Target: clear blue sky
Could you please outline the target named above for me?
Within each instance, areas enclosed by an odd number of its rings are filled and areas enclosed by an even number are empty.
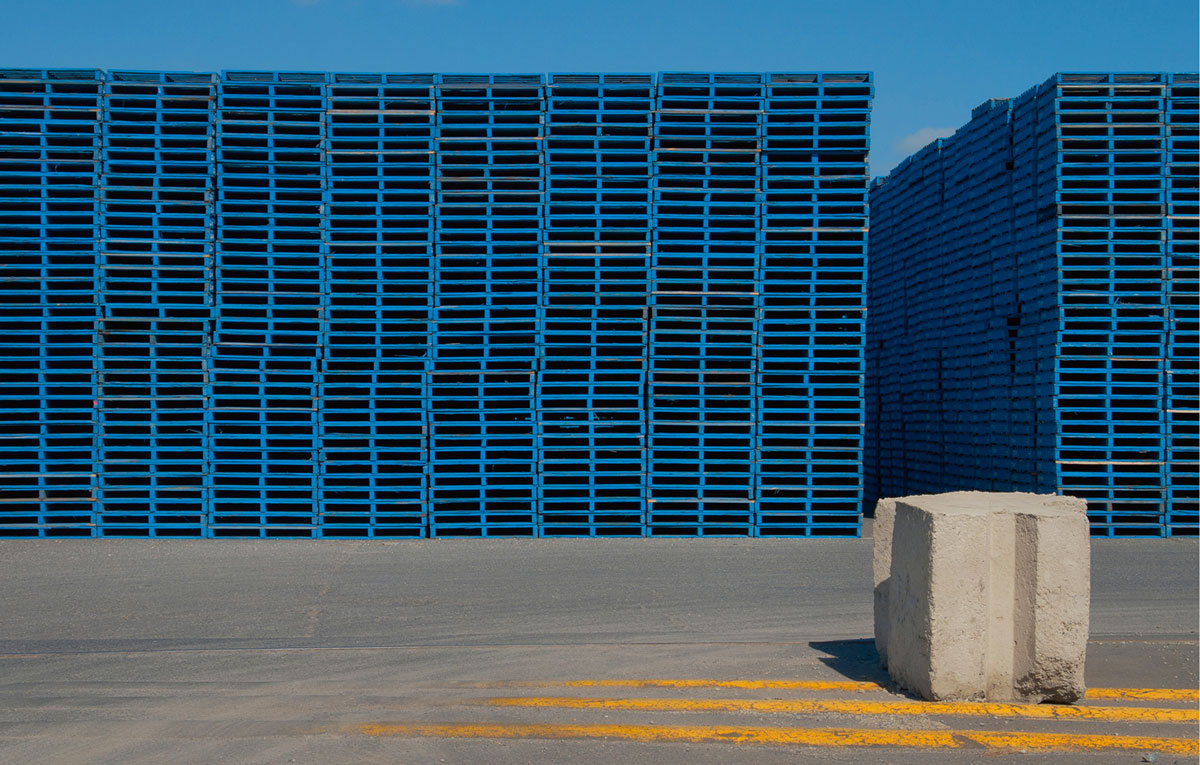
[[[876,74],[872,172],[883,174],[929,138],[965,123],[971,108],[990,97],[1014,96],[1056,71],[1103,70],[1196,71],[1200,14],[1196,0],[633,0],[0,0],[0,67],[73,67],[205,70],[238,69],[299,69],[344,71],[505,72],[709,70],[870,70]]]

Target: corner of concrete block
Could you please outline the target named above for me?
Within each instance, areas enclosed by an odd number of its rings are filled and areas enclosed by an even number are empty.
[[[1083,673],[1083,661],[1051,657],[1038,663],[1025,675],[1014,679],[1014,696],[1027,703],[1039,703],[1043,702],[1069,704],[1080,700],[1085,696],[1086,688]]]
[[[1045,499],[1049,505],[1062,509],[1077,512],[1082,514],[1086,514],[1087,508],[1087,500],[1069,495],[1048,495]]]
[[[926,698],[930,696],[931,631],[930,590],[931,581],[930,558],[933,531],[932,520],[928,514],[900,499],[895,504],[888,585],[887,612],[885,632],[885,665],[889,674],[897,684]]]
[[[1017,552],[1022,564],[1032,570],[1025,577],[1025,592],[1020,595],[1018,605],[1032,614],[1025,641],[1025,651],[1015,668],[1014,691],[1027,701],[1069,703],[1082,699],[1085,691],[1084,669],[1090,620],[1090,536],[1085,504],[1081,499],[1054,497],[1055,509],[1067,509],[1063,499],[1070,500],[1070,512],[1045,515],[1023,515],[1018,517],[1019,541],[1025,548]]]
[[[874,631],[876,648],[883,668],[887,667],[887,648],[889,596],[893,530],[896,499],[885,498],[878,501],[875,512],[873,531]]]
[[[989,683],[989,657],[987,645],[991,613],[989,609],[990,557],[987,545],[990,517],[984,514],[959,514],[934,512],[930,551],[930,694],[930,700],[972,701],[985,699]]]

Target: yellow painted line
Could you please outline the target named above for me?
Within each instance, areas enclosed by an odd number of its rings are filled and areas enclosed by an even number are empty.
[[[378,722],[354,726],[353,731],[370,736],[461,738],[617,739],[641,742],[705,743],[722,742],[742,744],[801,745],[824,747],[897,747],[926,749],[983,748],[993,750],[1055,752],[1118,750],[1148,751],[1185,756],[1200,754],[1200,740],[1133,736],[934,730],[914,731],[828,728],[753,728],[722,726],[664,726],[640,725],[464,723],[456,724],[402,723]]]
[[[875,691],[889,691],[887,687],[875,682],[839,681],[736,680],[694,679],[589,679],[583,680],[548,681],[523,681],[480,683],[472,686],[482,688],[548,688],[552,687],[611,688],[645,688],[654,687],[677,688],[725,688],[751,690],[765,690],[846,691],[858,692]],[[1085,698],[1093,700],[1108,700],[1125,699],[1129,700],[1200,701],[1200,690],[1185,689],[1138,688],[1093,688],[1086,691]]]
[[[1200,702],[1200,690],[1186,689],[1131,688],[1093,688],[1086,691],[1085,699],[1120,699]]]
[[[1046,752],[1119,750],[1123,749],[1149,751],[1185,756],[1200,756],[1200,740],[1194,739],[1164,738],[1137,736],[1070,734],[1047,734],[1016,732],[970,731],[957,734],[989,749]]]
[[[855,715],[930,715],[1008,717],[1043,719],[1066,719],[1123,722],[1200,723],[1200,714],[1197,710],[1143,707],[1096,707],[1041,704],[1022,704],[971,702],[923,702],[901,701],[700,699],[540,697],[483,698],[475,702],[493,706],[546,708],[573,708],[695,712],[728,711],[748,711],[777,714],[805,714],[828,713]]]
[[[687,679],[619,679],[615,680],[580,680],[529,682],[520,681],[479,684],[475,687],[497,688],[596,687],[644,688],[649,687],[688,688],[728,688],[753,690],[770,689],[822,691],[872,691],[885,690],[880,684],[872,682],[838,681],[734,680]]]

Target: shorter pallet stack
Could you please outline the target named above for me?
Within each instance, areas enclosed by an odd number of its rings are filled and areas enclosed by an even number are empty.
[[[1094,534],[1108,536],[1196,535],[1197,531],[1197,139],[1197,76],[1193,74],[1079,74],[1059,74],[1013,100],[991,100],[976,109],[967,125],[908,159],[873,187],[868,340],[868,494],[877,497],[971,489],[1059,492],[1087,499]]]

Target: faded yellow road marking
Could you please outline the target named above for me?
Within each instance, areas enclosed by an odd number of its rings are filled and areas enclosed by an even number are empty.
[[[533,738],[556,739],[605,738],[647,742],[708,743],[723,742],[746,744],[801,745],[825,747],[869,747],[880,746],[931,749],[973,747],[1007,751],[1018,750],[1050,752],[1121,750],[1149,751],[1186,756],[1200,754],[1200,741],[1185,739],[1133,736],[967,731],[912,731],[824,728],[751,728],[724,726],[688,726],[470,723],[452,724],[390,723],[380,722],[355,726],[352,730],[371,736],[461,738]]]
[[[480,683],[475,687],[496,688],[584,687],[615,687],[632,688],[655,687],[688,688],[703,688],[714,687],[756,690],[761,689],[777,689],[823,691],[872,691],[883,690],[883,686],[874,682],[836,681],[731,680],[689,679],[640,679],[632,680],[618,679],[614,680],[583,680]]]
[[[706,711],[748,711],[783,714],[833,713],[855,715],[931,715],[1009,717],[1044,719],[1069,719],[1132,722],[1189,723],[1200,722],[1200,714],[1197,710],[1137,707],[1092,707],[1042,704],[1022,704],[967,702],[935,702],[836,700],[673,699],[650,698],[513,697],[481,699],[476,702],[492,706],[608,709],[693,712]]]
[[[549,681],[507,681],[477,684],[473,687],[488,688],[611,687],[630,688],[664,687],[673,688],[726,688],[752,690],[766,689],[820,691],[887,691],[886,687],[876,682],[842,681],[733,680],[694,679],[590,679],[584,680]],[[1200,701],[1200,690],[1187,689],[1137,688],[1095,688],[1087,690],[1085,698],[1096,700],[1114,700],[1119,699],[1177,701]]]
[[[1192,689],[1127,688],[1095,688],[1087,690],[1085,698],[1092,699],[1119,699],[1142,700],[1185,701],[1200,702],[1200,690]]]

